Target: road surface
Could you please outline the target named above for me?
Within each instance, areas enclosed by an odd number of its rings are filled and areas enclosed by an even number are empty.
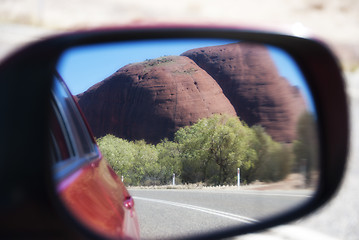
[[[177,190],[171,189],[167,190],[145,189],[129,189],[135,200],[135,206],[139,219],[141,231],[141,237],[146,239],[151,238],[174,238],[204,232],[212,231],[235,226],[252,224],[262,220],[269,216],[276,214],[300,205],[310,199],[311,192],[302,190],[292,191],[263,191],[241,190]]]

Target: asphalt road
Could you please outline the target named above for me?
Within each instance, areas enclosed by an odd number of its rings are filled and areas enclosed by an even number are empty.
[[[155,190],[133,189],[129,191],[135,199],[135,207],[139,218],[139,222],[141,230],[141,237],[146,239],[151,238],[172,238],[205,232],[219,230],[225,228],[256,223],[268,217],[300,205],[310,199],[310,191],[267,191],[235,190]]]

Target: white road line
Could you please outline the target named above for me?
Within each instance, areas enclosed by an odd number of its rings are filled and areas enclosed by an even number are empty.
[[[221,191],[203,189],[199,190],[176,189],[137,189],[133,188],[132,190],[130,187],[130,190],[141,191],[164,191],[185,192],[191,192],[195,191],[205,193],[225,193],[229,194],[248,195],[269,196],[293,197],[307,198],[311,198],[315,195],[315,191],[313,191],[313,195],[301,193],[295,194],[297,193],[288,193],[270,192],[251,190],[240,190],[232,191],[226,190],[219,192]]]
[[[148,201],[165,204],[174,206],[179,207],[187,208],[188,209],[195,210],[203,212],[210,214],[219,216],[233,220],[249,224],[255,223],[260,221],[254,219],[234,214],[216,210],[197,206],[186,204],[174,202],[163,200],[147,198],[139,197],[132,197],[135,199],[141,200]]]

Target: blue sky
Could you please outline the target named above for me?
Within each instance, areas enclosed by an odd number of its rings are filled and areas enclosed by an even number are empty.
[[[77,94],[86,91],[89,87],[111,75],[120,68],[130,63],[139,62],[146,60],[168,55],[178,55],[190,49],[209,46],[222,45],[239,41],[218,39],[192,39],[188,40],[180,39],[174,40],[155,40],[137,41],[114,43],[77,47],[69,50],[64,53],[60,59],[57,67],[60,74],[67,84],[70,90],[73,94]],[[280,49],[273,47],[267,46],[281,76],[287,78],[291,84],[299,87],[306,99],[309,108],[312,112],[314,108],[308,87],[300,70],[292,58],[287,53]]]

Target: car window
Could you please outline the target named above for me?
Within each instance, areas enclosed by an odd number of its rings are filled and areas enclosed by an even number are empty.
[[[83,122],[82,117],[77,108],[71,95],[68,91],[66,87],[63,82],[58,79],[54,81],[53,92],[54,100],[58,108],[59,114],[61,115],[62,119],[74,146],[74,150],[76,155],[80,157],[85,157],[85,156],[94,152],[94,145],[92,142],[91,138],[85,125]]]
[[[66,129],[65,128],[60,114],[56,105],[54,101],[51,102],[50,119],[50,135],[52,148],[52,154],[53,154],[52,158],[54,162],[58,162],[67,159],[69,159],[71,155],[74,155],[74,151],[71,146],[69,137],[66,133],[68,132],[62,130]],[[61,121],[58,120],[61,119]]]
[[[59,180],[74,172],[82,166],[98,156],[98,152],[95,144],[92,139],[74,100],[71,94],[64,83],[59,76],[55,76],[52,91],[51,118],[50,135],[52,144],[52,149],[51,156],[54,162],[55,179]]]

